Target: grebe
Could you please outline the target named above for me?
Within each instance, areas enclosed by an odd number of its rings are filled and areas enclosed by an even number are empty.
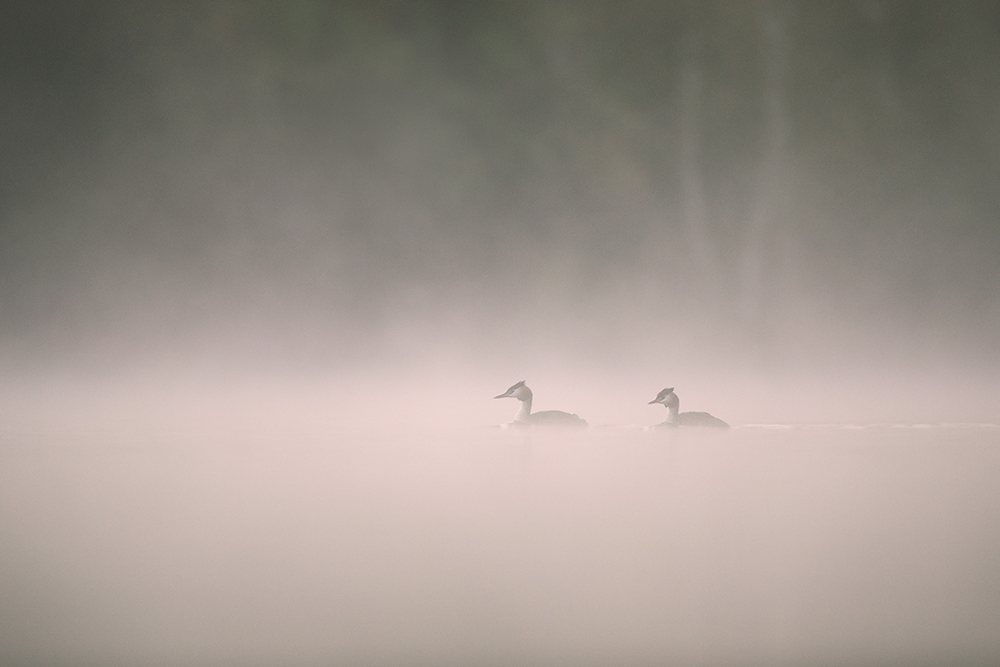
[[[512,397],[521,401],[521,407],[511,425],[540,425],[563,426],[587,426],[586,421],[574,414],[556,410],[551,410],[531,413],[533,393],[525,384],[525,380],[512,385],[505,393],[494,397],[496,399]]]
[[[671,387],[661,390],[654,400],[650,401],[649,404],[661,403],[669,410],[668,420],[657,426],[693,426],[729,428],[727,423],[705,412],[689,412],[679,413],[679,399]]]

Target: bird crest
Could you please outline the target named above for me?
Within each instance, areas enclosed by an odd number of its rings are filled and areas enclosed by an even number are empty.
[[[517,397],[522,401],[521,395],[526,393],[530,396],[530,392],[525,385],[525,381],[523,380],[508,388],[504,393],[493,398]],[[519,392],[523,388],[525,392]]]
[[[665,399],[669,394],[673,392],[674,388],[666,388],[659,392],[656,398],[659,401]]]

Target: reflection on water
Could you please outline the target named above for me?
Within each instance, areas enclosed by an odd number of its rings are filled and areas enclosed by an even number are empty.
[[[990,664],[1000,660],[1000,490],[1000,429],[990,426],[769,428],[762,425],[723,432],[603,430],[569,434],[484,430],[438,438],[318,437],[292,439],[200,437],[4,437],[0,449],[0,659],[3,664],[242,664],[740,664]]]

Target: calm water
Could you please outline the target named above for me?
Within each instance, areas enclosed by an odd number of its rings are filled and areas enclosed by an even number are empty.
[[[5,665],[622,664],[997,664],[1000,655],[1000,428],[954,425],[941,427],[743,427],[725,432],[594,430],[573,435],[484,430],[436,437],[239,437],[155,434],[147,436],[6,434],[0,440],[0,663]]]

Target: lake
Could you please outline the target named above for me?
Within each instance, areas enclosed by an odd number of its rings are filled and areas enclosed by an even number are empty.
[[[754,425],[724,430],[598,428],[575,432],[481,429],[409,436],[152,431],[7,432],[0,436],[0,659],[4,665],[594,665],[613,664],[772,665],[999,664],[1000,652],[1000,427],[977,425]]]

